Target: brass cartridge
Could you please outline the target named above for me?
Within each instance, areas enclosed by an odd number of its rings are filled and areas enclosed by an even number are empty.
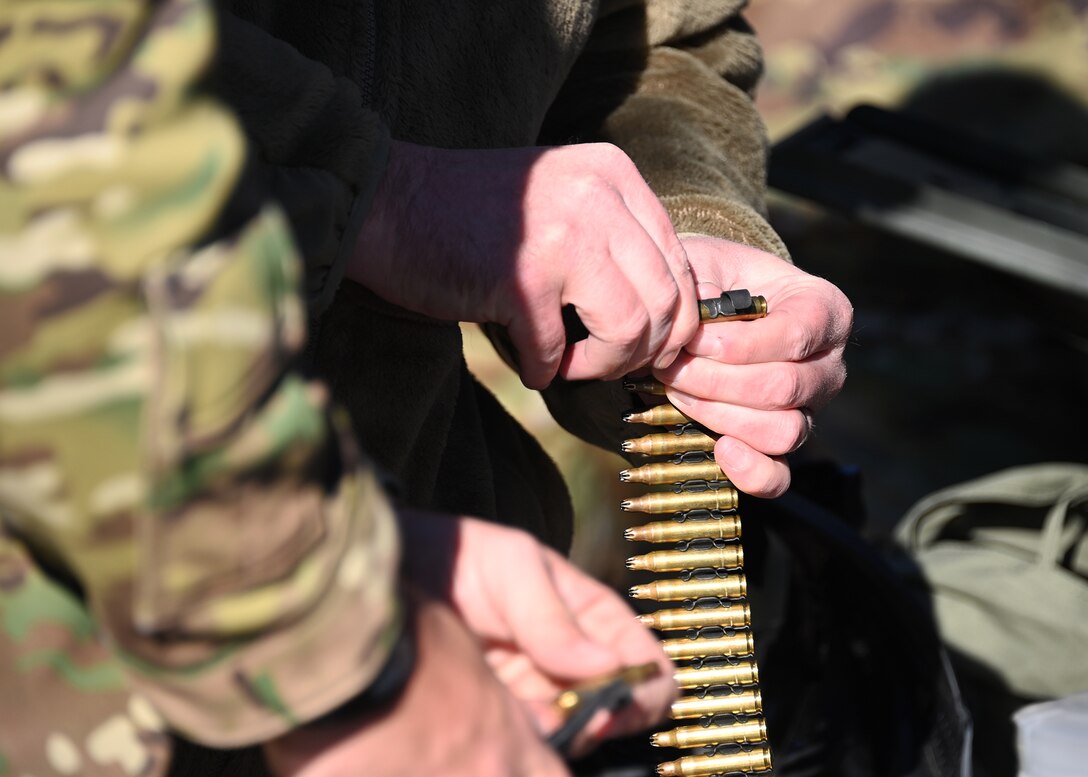
[[[653,734],[651,738],[652,746],[663,747],[688,748],[727,744],[752,744],[766,740],[766,723],[761,717],[755,719],[719,726],[687,726]]]
[[[664,396],[666,392],[664,384],[652,378],[626,379],[622,387],[627,391],[636,392],[659,396]]]
[[[691,756],[660,764],[657,768],[658,777],[702,777],[733,772],[756,772],[771,769],[771,758],[769,749],[764,746],[750,750],[711,756]]]
[[[747,603],[722,606],[688,609],[667,609],[637,616],[638,621],[648,627],[661,631],[674,631],[718,626],[730,628],[742,628],[750,625],[750,609]]]
[[[735,664],[726,664],[696,668],[684,668],[674,671],[674,678],[679,687],[685,689],[709,687],[715,685],[727,685],[732,686],[756,684],[759,680],[758,675],[758,668],[754,661],[742,661]]]
[[[657,514],[675,513],[698,509],[729,510],[736,508],[738,501],[738,493],[736,489],[724,487],[695,492],[687,491],[678,493],[669,491],[650,492],[643,495],[622,501],[620,506],[623,511]]]
[[[666,403],[651,407],[642,411],[626,413],[623,418],[624,422],[661,426],[669,426],[690,423],[692,419],[682,413],[671,404]]]
[[[653,463],[634,468],[624,470],[620,472],[620,481],[625,482],[639,483],[651,485],[680,483],[691,480],[728,480],[728,476],[725,475],[715,461],[711,460],[703,462],[683,463]]]
[[[623,452],[651,455],[662,455],[692,451],[712,451],[715,443],[715,438],[695,429],[689,429],[680,434],[676,434],[669,432],[656,433],[637,438],[628,439],[623,442],[621,448]]]
[[[674,719],[688,719],[727,714],[754,714],[762,711],[762,701],[759,689],[740,693],[718,696],[692,697],[683,697],[673,702],[670,716]]]
[[[656,772],[662,777],[708,777],[737,772],[769,774],[772,764],[762,706],[747,603],[728,601],[746,596],[746,580],[741,571],[743,552],[738,543],[721,542],[740,538],[740,516],[723,514],[737,508],[737,493],[712,457],[717,434],[695,422],[677,408],[663,404],[624,416],[626,422],[677,428],[624,441],[623,452],[663,457],[658,461],[621,471],[620,481],[650,485],[679,484],[673,493],[653,492],[622,502],[622,510],[652,514],[681,513],[675,521],[652,521],[625,531],[627,540],[657,543],[678,543],[677,549],[656,551],[627,559],[628,569],[668,572],[714,568],[714,575],[699,570],[689,579],[658,580],[629,588],[632,598],[668,602],[689,600],[683,609],[676,607],[638,616],[639,621],[662,632],[688,630],[688,638],[665,639],[660,642],[667,655],[677,664],[673,677],[681,688],[697,690],[673,704],[674,719],[705,718],[700,726],[687,725],[652,736],[654,747],[704,748],[712,754],[686,757],[660,764]],[[750,294],[745,288],[723,291],[718,297],[698,300],[701,321],[749,320],[767,315],[767,298]],[[625,389],[666,396],[665,386],[650,379],[628,379]],[[719,697],[715,692],[726,687],[740,691]],[[727,715],[741,715],[741,719],[717,725]]]
[[[715,547],[702,550],[676,551],[656,551],[627,559],[627,568],[634,570],[644,570],[657,572],[680,571],[707,567],[712,568],[738,568],[743,566],[743,548],[738,544],[732,544],[721,548]]]
[[[700,320],[705,323],[752,320],[763,317],[767,314],[768,307],[765,297],[748,294],[746,290],[733,290],[725,292],[718,298],[703,299],[699,301]]]
[[[654,581],[650,583],[633,586],[629,590],[629,594],[633,599],[663,601],[678,601],[708,597],[718,597],[730,599],[743,598],[746,594],[746,578],[741,572],[723,577],[686,580],[674,579]]]
[[[703,658],[718,656],[748,656],[754,652],[754,643],[750,632],[743,632],[737,634],[723,637],[688,639],[684,638],[663,640],[661,643],[664,650],[669,657],[675,660]]]
[[[557,698],[554,705],[561,715],[568,716],[584,703],[586,696],[615,682],[620,681],[632,687],[661,674],[659,664],[652,662],[624,668],[618,671],[594,678],[562,692]]]
[[[735,514],[727,514],[704,520],[670,521],[660,521],[626,529],[624,535],[627,540],[657,543],[665,543],[704,538],[730,540],[739,538],[741,531],[740,517]]]

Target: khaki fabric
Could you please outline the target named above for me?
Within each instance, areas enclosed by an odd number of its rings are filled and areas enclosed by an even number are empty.
[[[974,661],[1013,692],[1025,698],[1054,698],[1088,690],[1088,661],[1084,660],[1088,637],[1088,465],[1057,462],[1014,468],[944,489],[922,500],[906,515],[897,530],[898,537],[916,560],[929,586],[940,633],[948,645]]]

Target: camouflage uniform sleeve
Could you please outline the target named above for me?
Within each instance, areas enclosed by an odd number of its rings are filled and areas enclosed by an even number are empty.
[[[246,157],[244,139],[231,115],[195,90],[215,47],[214,23],[206,0],[9,0],[0,6],[0,508],[7,534],[0,537],[0,660],[0,707],[11,708],[29,693],[25,671],[49,665],[37,678],[43,695],[59,699],[49,682],[88,699],[54,645],[53,660],[26,658],[49,640],[45,615],[32,616],[18,593],[30,584],[48,587],[90,640],[109,647],[109,688],[122,684],[144,700],[136,709],[203,744],[222,747],[263,741],[330,710],[366,686],[383,664],[402,619],[394,587],[399,550],[391,509],[323,387],[292,368],[306,337],[299,268],[281,211],[267,205],[246,209],[234,201]],[[29,773],[41,739],[30,714],[0,732],[0,775]],[[65,768],[94,761],[89,738],[59,749]],[[53,703],[47,729],[62,730],[68,706]],[[2,752],[14,741],[22,762]],[[126,773],[145,773],[131,760]]]

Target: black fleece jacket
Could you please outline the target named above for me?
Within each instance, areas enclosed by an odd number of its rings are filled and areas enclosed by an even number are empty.
[[[358,231],[384,167],[390,137],[448,148],[491,148],[595,140],[613,141],[630,154],[671,215],[678,231],[711,234],[786,255],[763,218],[765,135],[750,98],[762,64],[755,38],[739,16],[744,0],[614,0],[529,0],[522,2],[403,0],[327,0],[316,4],[285,0],[220,0],[223,51],[217,72],[220,92],[237,111],[260,156],[259,168],[284,206],[307,263],[307,282],[314,329],[311,352],[318,370],[350,413],[364,448],[400,482],[404,499],[419,507],[474,514],[523,527],[560,549],[568,547],[573,519],[563,479],[541,448],[466,370],[458,324],[427,319],[390,305],[342,277],[345,259],[357,246]],[[619,417],[632,401],[615,383],[556,383],[543,393],[556,420],[577,435],[613,450],[626,431]],[[502,331],[490,326],[487,331],[502,353],[509,346]]]

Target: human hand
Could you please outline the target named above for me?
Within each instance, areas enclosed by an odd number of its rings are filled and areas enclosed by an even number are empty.
[[[414,670],[401,694],[385,710],[365,717],[315,723],[299,728],[265,745],[266,761],[275,777],[402,777],[406,775],[440,775],[451,777],[571,777],[565,765],[540,737],[527,713],[488,666],[474,637],[448,606],[428,598],[418,599],[411,611],[417,653]]]
[[[748,246],[710,237],[687,237],[683,242],[696,279],[700,298],[715,297],[728,288],[745,288],[768,299],[769,314],[764,318],[742,323],[712,323],[702,326],[671,365],[654,373],[667,386],[667,397],[683,413],[722,435],[715,445],[715,460],[741,490],[757,496],[775,497],[785,492],[791,479],[784,456],[801,446],[811,432],[812,413],[823,407],[842,388],[846,374],[843,354],[852,326],[852,308],[845,295],[831,283],[811,275],[773,255]]]
[[[521,378],[531,388],[545,388],[558,373],[568,380],[614,378],[645,365],[666,367],[699,325],[694,286],[682,246],[663,207],[625,154],[610,144],[495,150],[443,150],[394,141],[388,166],[345,273],[389,302],[438,319],[497,323],[506,327],[517,351]],[[588,330],[588,337],[568,347],[561,312],[565,305],[573,305]]]
[[[562,722],[552,703],[563,689],[627,667],[656,662],[662,670],[657,677],[634,688],[634,703],[614,714],[598,714],[575,743],[574,752],[583,752],[597,739],[641,731],[662,720],[676,694],[671,663],[650,631],[636,621],[634,613],[619,596],[522,531],[468,518],[402,511],[400,520],[405,549],[405,575],[434,595],[447,599],[482,642],[488,662],[517,698],[523,701],[541,730],[551,734]]]

